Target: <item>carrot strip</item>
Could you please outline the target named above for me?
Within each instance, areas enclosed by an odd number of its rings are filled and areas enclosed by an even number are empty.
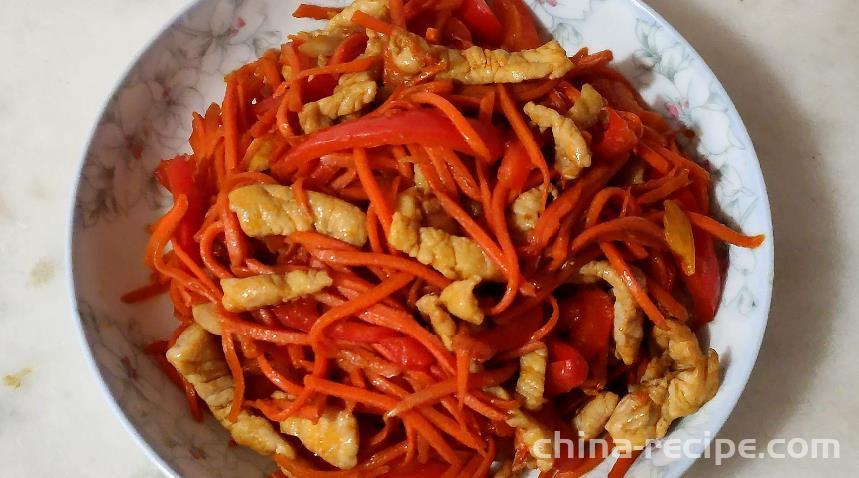
[[[570,187],[563,191],[559,197],[541,214],[529,239],[528,252],[533,255],[539,253],[554,236],[566,216],[571,215],[575,218],[591,199],[622,167],[628,160],[628,156],[615,161],[593,165]]]
[[[383,410],[392,408],[396,405],[396,401],[384,395],[318,378],[314,377],[307,377],[304,384],[310,389],[346,400],[350,400],[366,404],[378,409]],[[447,444],[435,428],[420,415],[414,413],[410,413],[401,417],[411,423],[418,431],[444,459],[450,463],[456,463],[460,461],[453,449]]]
[[[382,241],[379,233],[378,226],[380,222],[373,206],[372,205],[367,208],[365,226],[368,233],[368,239],[372,252],[377,253],[384,253],[384,249],[382,245]]]
[[[461,410],[464,405],[465,397],[467,395],[470,370],[469,370],[472,360],[472,355],[470,349],[466,346],[455,347],[456,367],[456,390],[459,407]]]
[[[455,421],[431,407],[427,406],[420,408],[417,412],[422,415],[431,423],[448,435],[456,439],[461,443],[473,449],[478,450],[482,449],[480,439],[474,434],[458,426]],[[405,399],[408,394],[404,389],[396,385],[383,377],[375,377],[373,384],[379,389],[389,394],[400,398]],[[452,413],[459,413],[459,409],[454,406],[452,407],[444,406]],[[446,397],[441,400],[449,404],[448,397]],[[402,412],[407,416],[412,412]]]
[[[305,345],[309,344],[309,340],[308,335],[301,333],[289,332],[259,325],[243,320],[238,315],[226,311],[219,305],[217,308],[219,318],[223,327],[233,333],[249,337],[255,340],[281,345]]]
[[[237,89],[238,88],[236,76],[232,74],[227,77],[226,93],[223,101],[222,118],[225,134],[225,171],[227,175],[232,174],[238,166],[239,156],[239,135],[237,121],[238,108]]]
[[[334,250],[351,251],[359,251],[356,247],[350,244],[320,233],[307,231],[298,231],[288,235],[288,240],[293,243],[301,245],[308,250],[318,248]]]
[[[520,274],[519,259],[508,228],[505,209],[508,192],[508,187],[499,181],[491,200],[490,209],[484,212],[493,219],[489,221],[501,246],[502,251],[507,259],[507,266],[509,271],[507,275],[508,279],[504,295],[500,301],[489,310],[490,315],[496,315],[507,309],[514,302],[519,287],[521,278]]]
[[[619,197],[625,201],[629,196],[629,192],[625,189],[617,187],[607,187],[598,192],[594,197],[587,212],[585,223],[586,227],[593,227],[599,220],[601,213],[609,201],[614,198]]]
[[[275,121],[277,128],[281,135],[287,138],[294,136],[296,134],[290,123],[288,116],[290,110],[289,108],[292,95],[287,93],[283,97],[277,108],[276,117]]]
[[[443,208],[451,216],[463,227],[470,237],[476,241],[481,248],[494,263],[506,274],[510,272],[501,250],[494,242],[491,238],[473,218],[455,201],[443,192],[438,177],[425,165],[419,164],[420,169],[426,178]]]
[[[409,410],[434,404],[443,398],[457,392],[460,387],[459,377],[431,384],[421,390],[406,396],[394,407],[386,412],[386,416],[391,417],[399,416]],[[467,375],[466,389],[480,389],[500,384],[509,378],[515,372],[515,367],[507,366],[495,370]]]
[[[549,335],[558,323],[560,312],[558,303],[554,296],[547,297],[553,311],[551,312],[550,318],[547,322],[531,335],[530,340],[532,342],[538,342]]]
[[[233,378],[233,397],[228,418],[229,421],[235,423],[242,408],[244,398],[245,382],[244,374],[236,352],[232,336],[230,330],[224,330],[221,338],[222,346],[228,366]]]
[[[613,53],[609,50],[604,50],[602,51],[588,55],[575,62],[573,67],[567,74],[568,78],[579,76],[601,66],[604,66],[611,62],[613,58]]]
[[[376,266],[394,269],[409,273],[437,287],[442,288],[446,287],[450,281],[437,272],[416,261],[400,257],[374,253],[337,250],[315,249],[310,251],[313,256],[322,261],[328,263],[352,266]]]
[[[443,159],[437,154],[430,154],[430,148],[425,147],[423,151],[426,151],[429,158],[429,161],[435,171],[435,177],[438,177],[445,192],[449,194],[456,199],[459,199],[459,192],[457,188],[457,183]]]
[[[479,118],[481,122],[488,123],[492,122],[496,97],[496,92],[493,90],[491,90],[481,98],[479,106]]]
[[[351,19],[352,23],[383,34],[388,35],[392,34],[395,28],[395,26],[371,16],[361,11],[357,11]]]
[[[691,182],[688,176],[688,170],[682,170],[679,174],[669,177],[664,183],[653,189],[637,197],[637,202],[643,205],[660,201],[668,197],[680,189],[688,186]]]
[[[491,467],[496,458],[497,450],[495,440],[490,436],[488,440],[489,445],[484,457],[475,470],[472,476],[477,477],[488,476]]]
[[[385,232],[386,237],[389,236],[393,213],[390,205],[382,192],[370,166],[366,151],[362,148],[355,148],[353,153],[356,172],[359,179],[362,185],[367,192],[370,199],[370,202],[377,214]]]
[[[706,211],[709,207],[709,198],[710,176],[709,172],[697,163],[687,158],[676,152],[659,145],[650,143],[649,146],[655,151],[673,163],[675,167],[689,170],[694,183],[694,189],[698,197],[698,200]]]
[[[147,266],[155,269],[155,265],[162,260],[163,252],[165,247],[187,211],[189,206],[187,196],[179,194],[176,198],[172,207],[157,223],[147,243],[144,254],[144,261]]]
[[[319,20],[329,20],[337,14],[341,12],[343,8],[329,7],[325,7],[311,4],[301,3],[292,14],[293,17],[298,18],[307,18]]]
[[[297,395],[303,392],[304,388],[290,381],[274,369],[264,354],[259,354],[257,357],[257,361],[263,374],[274,384],[283,391],[289,394]]]
[[[371,324],[393,329],[415,339],[426,347],[447,372],[453,374],[455,371],[450,354],[444,347],[439,339],[420,325],[411,314],[380,304],[376,304],[358,315],[360,319]],[[342,304],[345,300],[329,295],[318,293],[314,297],[322,303],[331,306]],[[349,300],[356,298],[360,292],[340,289],[341,293]]]
[[[348,61],[355,55],[359,54],[363,51],[368,39],[367,35],[363,32],[356,32],[351,34],[342,41],[335,50],[330,59],[328,64],[336,64]]]
[[[648,296],[646,292],[636,279],[633,272],[614,245],[608,243],[602,242],[599,247],[605,255],[612,267],[623,279],[636,301],[651,321],[657,326],[664,329],[667,329],[667,322],[665,318]]]
[[[551,174],[545,159],[531,131],[508,93],[506,86],[502,84],[497,84],[496,89],[501,107],[502,111],[512,127],[517,137],[526,149],[531,163],[542,173],[544,190],[542,201],[544,206],[547,199]]]
[[[660,248],[665,246],[663,229],[650,221],[638,216],[628,216],[619,218],[601,223],[588,228],[575,238],[571,246],[571,251],[575,253],[598,241],[612,241],[623,240],[636,241],[648,246]]]
[[[203,285],[210,291],[212,295],[217,297],[221,295],[220,290],[216,284],[211,279],[200,267],[182,248],[180,244],[173,242],[173,252],[185,267],[192,272],[199,282]]]
[[[485,161],[490,161],[491,155],[488,147],[472,126],[455,106],[442,97],[434,93],[424,91],[412,94],[409,98],[413,102],[432,106],[440,110],[454,125],[468,145],[475,153],[477,157]]]
[[[376,55],[357,58],[349,62],[340,63],[327,65],[303,70],[297,76],[298,79],[327,74],[340,74],[366,71],[382,60],[381,56]]]
[[[355,299],[333,308],[324,313],[313,326],[309,333],[311,341],[317,340],[327,327],[338,321],[346,318],[370,307],[381,301],[407,285],[415,278],[409,274],[402,273],[394,276],[378,285],[368,292]]]
[[[699,213],[692,212],[687,210],[686,213],[693,225],[703,230],[714,237],[724,242],[746,248],[756,248],[762,244],[765,239],[764,235],[747,236],[737,232],[722,224],[710,217]]]
[[[687,321],[688,315],[686,308],[672,296],[672,294],[661,286],[658,281],[652,280],[648,280],[647,283],[648,290],[653,294],[660,306],[671,316],[683,322]]]
[[[657,153],[645,143],[643,143],[638,145],[635,151],[637,157],[641,159],[661,174],[667,174],[671,168],[671,164],[661,155]]]

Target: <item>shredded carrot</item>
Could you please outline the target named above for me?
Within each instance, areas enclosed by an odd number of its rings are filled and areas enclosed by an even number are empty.
[[[410,273],[440,288],[446,287],[451,282],[440,274],[415,261],[399,257],[373,253],[329,250],[318,249],[311,252],[315,257],[324,262],[344,265],[361,266],[372,266],[385,267]]]
[[[236,352],[232,336],[230,330],[223,330],[222,339],[222,345],[226,360],[233,378],[233,397],[228,418],[229,421],[236,422],[243,405],[245,384],[244,374]]]
[[[557,324],[559,320],[560,312],[559,306],[557,301],[553,296],[549,296],[549,300],[552,310],[549,320],[539,329],[532,334],[529,341],[538,342],[550,334]]]
[[[671,316],[683,322],[688,321],[688,314],[685,307],[672,296],[670,292],[665,289],[656,281],[647,281],[647,287],[662,308]]]
[[[392,417],[400,415],[411,409],[422,407],[433,404],[441,399],[458,391],[462,386],[459,382],[460,378],[444,380],[446,381],[432,383],[423,389],[405,397],[393,408],[386,412],[387,417]],[[466,375],[467,380],[465,386],[466,390],[473,388],[477,389],[497,385],[510,377],[514,371],[514,367],[505,367],[488,372],[483,372],[476,374]],[[469,395],[465,392],[464,396]]]
[[[454,78],[441,48],[487,48],[536,42],[538,29],[520,0],[495,0],[484,23],[474,24],[475,7],[458,0],[390,0],[384,20],[360,10],[343,19],[345,9],[299,4],[293,15],[299,18],[351,20],[350,31],[335,35],[298,34],[226,75],[223,101],[191,116],[190,152],[158,166],[154,178],[170,192],[173,205],[149,227],[143,262],[150,270],[148,283],[120,297],[131,304],[165,292],[172,302],[176,326],[170,340],[154,343],[146,350],[184,393],[193,418],[202,419],[202,406],[212,398],[207,387],[196,388],[167,361],[165,353],[194,321],[194,307],[206,303],[214,305],[220,328],[221,352],[211,360],[222,360],[234,385],[227,418],[232,421],[249,412],[276,423],[295,416],[316,422],[333,406],[352,414],[361,437],[355,467],[338,471],[316,460],[274,458],[280,468],[272,477],[371,478],[419,474],[456,478],[486,478],[496,458],[510,468],[522,458],[521,430],[508,424],[509,414],[521,408],[521,397],[500,399],[487,387],[500,387],[513,396],[512,379],[522,357],[548,344],[576,347],[589,358],[589,377],[569,392],[553,395],[532,419],[548,429],[569,421],[588,397],[607,388],[619,390],[639,385],[649,354],[629,366],[613,359],[615,343],[596,338],[589,321],[609,313],[604,304],[578,303],[567,296],[592,300],[577,277],[584,263],[607,260],[654,326],[666,328],[668,318],[685,323],[712,315],[719,300],[721,249],[707,248],[715,241],[746,247],[760,247],[764,236],[745,236],[712,218],[710,205],[715,177],[682,150],[679,135],[693,140],[694,132],[675,127],[648,107],[631,83],[610,65],[612,52],[582,49],[570,58],[574,68],[561,78],[538,78],[515,84],[464,85]],[[532,126],[521,109],[529,101],[565,112],[579,102],[586,83],[599,90],[610,118],[580,128],[592,162],[574,181],[561,178],[551,169],[557,158],[553,135]],[[327,274],[330,285],[289,301],[234,314],[223,308],[221,280],[314,270]],[[243,230],[254,215],[228,200],[233,189],[254,184],[290,185],[303,218],[269,200],[256,205],[261,222],[296,222],[293,234],[250,237]],[[373,81],[374,91],[361,88],[361,98],[340,103],[331,127],[306,134],[309,104],[330,96],[347,74],[360,72]],[[462,277],[444,276],[438,261],[492,265],[499,273],[453,301],[445,289]],[[391,231],[400,193],[420,187],[423,213],[413,230]],[[605,459],[598,454],[561,462],[546,475],[581,476]],[[486,316],[479,326],[468,322],[457,307],[475,305]],[[350,244],[321,231],[360,231],[365,243]],[[389,243],[391,232],[403,233],[409,247],[398,251]],[[620,460],[609,476],[622,476],[635,458]],[[265,155],[272,171],[250,171],[251,164]],[[395,67],[409,54],[415,58],[415,71]],[[462,240],[474,241],[481,254],[465,255]],[[311,35],[319,54],[302,53]],[[536,202],[522,193],[542,186]],[[439,241],[431,227],[457,239]]]
[[[506,275],[508,279],[504,297],[488,312],[492,315],[496,315],[506,310],[514,302],[520,283],[520,274],[519,259],[507,225],[505,208],[508,189],[505,185],[499,182],[492,196],[489,210],[485,212],[491,218],[489,223],[494,225],[493,230],[500,242],[502,251],[506,258],[508,271]]]
[[[371,16],[361,11],[357,11],[353,16],[351,20],[355,24],[377,32],[382,34],[389,35],[393,33],[395,26]]]
[[[600,243],[600,248],[603,252],[615,271],[621,276],[638,304],[654,324],[661,328],[667,328],[667,322],[663,315],[647,295],[646,291],[642,287],[635,278],[634,273],[615,247],[608,243]]]
[[[291,15],[296,18],[309,18],[319,20],[326,20],[330,19],[342,10],[341,8],[329,7],[324,7],[316,5],[301,3]]]
[[[472,358],[471,350],[466,346],[462,346],[455,349],[456,363],[456,391],[460,409],[463,407],[468,388],[468,383]]]
[[[348,62],[333,64],[308,69],[301,71],[296,78],[303,78],[327,74],[340,74],[366,71],[382,60],[381,56],[366,56]]]
[[[494,110],[496,95],[495,91],[491,90],[481,98],[479,106],[479,118],[481,122],[490,123],[492,120]]]
[[[637,198],[637,202],[641,204],[647,204],[663,200],[682,188],[687,187],[690,183],[687,170],[682,170],[679,174],[667,177],[667,180],[657,187],[644,193]]]
[[[373,393],[364,389],[360,389],[313,377],[309,377],[305,380],[305,384],[308,388],[347,400],[365,403],[381,410],[389,409],[396,405],[396,401],[384,395]],[[439,454],[449,463],[459,463],[460,460],[455,452],[430,423],[419,415],[410,413],[403,417],[412,424]]]
[[[532,164],[540,171],[543,176],[543,184],[544,190],[541,204],[545,205],[549,189],[549,184],[551,175],[544,157],[531,132],[521,114],[508,93],[507,88],[502,84],[498,84],[496,87],[501,108],[519,140],[525,147]]]
[[[226,166],[225,171],[228,175],[235,171],[238,165],[239,151],[239,135],[237,121],[237,78],[233,75],[229,75],[227,79],[227,84],[222,111],[223,125],[225,132],[225,158]]]
[[[475,153],[478,158],[489,161],[491,157],[489,150],[487,146],[461,112],[452,104],[440,96],[434,93],[424,91],[412,94],[409,99],[416,103],[430,105],[440,110],[444,115],[448,117],[461,134],[468,145]]]
[[[447,213],[454,218],[477,243],[489,257],[505,274],[510,272],[502,252],[498,246],[476,221],[455,201],[443,192],[438,178],[427,166],[420,164],[420,169],[435,192],[437,198]]]
[[[714,237],[727,243],[746,248],[755,248],[761,245],[765,239],[765,235],[746,236],[731,229],[712,218],[702,214],[689,211],[685,211],[693,225],[705,231]]]
[[[310,337],[312,341],[317,338],[324,332],[325,328],[338,321],[346,318],[368,308],[381,301],[406,285],[413,280],[413,275],[401,273],[380,284],[365,294],[363,294],[358,298],[331,309],[321,316],[310,331]]]
[[[378,183],[370,167],[369,161],[366,152],[363,148],[356,148],[354,151],[354,158],[355,168],[362,185],[367,192],[371,203],[377,212],[386,236],[389,235],[393,212]]]
[[[575,253],[598,241],[610,241],[625,240],[636,241],[651,247],[664,247],[663,229],[650,221],[639,216],[629,216],[615,219],[595,225],[586,229],[572,241],[571,251]]]
[[[446,176],[439,176],[443,183],[449,182],[454,182],[463,193],[468,197],[475,200],[480,200],[480,195],[479,188],[470,170],[456,152],[448,148],[438,147],[426,147],[425,149],[434,165],[438,164],[437,170],[444,171]]]
[[[264,375],[281,390],[289,394],[297,395],[303,392],[303,387],[290,381],[281,374],[275,370],[267,359],[264,354],[257,355],[257,361]]]

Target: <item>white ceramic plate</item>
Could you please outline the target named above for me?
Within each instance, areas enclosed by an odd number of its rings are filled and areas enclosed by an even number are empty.
[[[144,226],[152,222],[167,201],[150,174],[159,160],[187,150],[191,113],[223,98],[223,74],[280,44],[288,33],[313,28],[316,22],[291,18],[297,2],[285,0],[202,0],[195,3],[161,33],[135,62],[105,107],[82,164],[73,210],[69,252],[70,287],[88,357],[101,379],[112,407],[147,453],[168,474],[187,477],[250,477],[272,471],[270,462],[240,448],[229,448],[227,434],[210,418],[202,425],[191,420],[182,395],[142,351],[144,345],[168,335],[175,323],[166,299],[133,306],[120,303],[120,294],[148,280],[141,258],[146,238]],[[730,247],[729,265],[719,312],[709,331],[709,343],[722,357],[724,380],[717,396],[697,413],[679,422],[668,437],[708,440],[716,434],[736,404],[756,360],[766,322],[771,294],[773,264],[772,229],[765,187],[750,138],[730,99],[717,79],[691,46],[651,8],[636,0],[528,0],[541,23],[572,53],[585,44],[593,50],[612,48],[620,71],[632,79],[653,106],[698,132],[700,154],[714,169],[716,202],[725,219],[748,233],[767,233],[768,241],[754,251]],[[658,451],[649,459],[637,461],[631,476],[678,477],[691,465],[693,458],[671,459]]]

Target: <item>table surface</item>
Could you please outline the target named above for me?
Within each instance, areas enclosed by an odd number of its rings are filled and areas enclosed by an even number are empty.
[[[857,436],[859,362],[854,352],[859,333],[853,314],[859,311],[855,287],[859,265],[856,156],[859,144],[854,118],[859,102],[859,27],[856,0],[650,0],[651,4],[688,38],[721,79],[746,122],[760,157],[771,199],[776,233],[775,292],[769,326],[757,366],[742,399],[719,437],[765,441],[775,438],[835,438],[841,440],[841,460],[733,459],[717,467],[712,460],[699,460],[689,476],[856,476],[859,462],[849,457],[859,444]],[[64,260],[70,193],[82,149],[107,94],[134,57],[187,0],[5,0],[0,3],[0,142],[4,169],[0,183],[0,376],[24,371],[19,388],[0,382],[0,476],[42,477],[46,476],[142,478],[161,476],[113,415],[83,357],[67,299]]]

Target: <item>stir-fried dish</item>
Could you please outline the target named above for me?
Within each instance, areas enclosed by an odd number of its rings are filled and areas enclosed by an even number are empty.
[[[711,218],[711,175],[680,148],[692,134],[651,111],[628,81],[610,66],[612,52],[581,50],[570,57],[555,40],[543,40],[522,0],[357,0],[345,9],[301,5],[294,15],[322,20],[320,29],[292,34],[285,44],[227,75],[224,101],[193,117],[189,153],[161,162],[155,176],[173,196],[172,208],[153,225],[144,260],[152,270],[152,283],[124,297],[130,302],[169,292],[178,326],[172,337],[147,348],[186,395],[191,413],[200,420],[206,408],[230,433],[234,442],[274,459],[280,477],[512,477],[537,469],[544,477],[576,477],[597,466],[603,456],[551,456],[554,438],[608,439],[615,447],[633,450],[665,435],[674,421],[694,413],[718,392],[720,371],[718,354],[700,344],[694,332],[713,319],[719,302],[723,264],[720,243],[756,248],[765,238],[737,233]],[[635,454],[616,462],[611,476],[623,476]]]

